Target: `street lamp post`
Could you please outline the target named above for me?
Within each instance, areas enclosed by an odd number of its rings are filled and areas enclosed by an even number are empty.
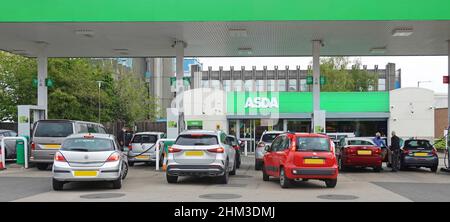
[[[96,81],[98,85],[98,123],[101,123],[101,107],[100,94],[101,86],[103,82],[104,81]]]

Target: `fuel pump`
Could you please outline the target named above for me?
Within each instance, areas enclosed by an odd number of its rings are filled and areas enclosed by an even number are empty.
[[[441,168],[441,171],[448,172],[450,172],[450,160],[449,156],[450,152],[450,136],[448,134],[450,129],[450,125],[448,129],[444,131],[446,146],[445,146],[444,163],[445,167]]]

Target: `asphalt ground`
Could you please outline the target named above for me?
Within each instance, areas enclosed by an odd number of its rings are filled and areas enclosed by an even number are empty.
[[[282,201],[293,202],[314,201],[356,201],[383,202],[438,201],[450,201],[450,173],[439,172],[434,174],[428,169],[423,168],[397,172],[390,172],[390,168],[385,167],[382,172],[376,173],[369,169],[357,169],[340,173],[336,188],[326,188],[324,182],[311,180],[306,182],[298,182],[291,189],[281,189],[276,177],[267,182],[262,180],[262,173],[253,169],[254,160],[251,156],[243,158],[243,163],[236,176],[231,176],[229,184],[225,185],[217,184],[212,178],[201,178],[187,177],[181,178],[177,184],[167,184],[164,172],[156,171],[154,166],[138,165],[132,166],[121,190],[112,189],[111,184],[104,182],[90,183],[72,183],[66,184],[63,191],[53,191],[51,185],[51,171],[40,171],[35,168],[24,169],[14,164],[9,164],[7,169],[0,172],[0,201],[35,202],[84,202],[95,201],[118,202],[124,201],[143,202],[191,201],[195,202],[214,201],[262,202],[271,201],[277,202]]]

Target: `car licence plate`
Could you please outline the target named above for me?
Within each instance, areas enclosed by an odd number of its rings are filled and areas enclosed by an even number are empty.
[[[203,156],[204,154],[204,152],[202,151],[186,151],[185,154],[185,156]]]
[[[359,155],[372,155],[372,151],[368,150],[358,150],[357,153]]]
[[[46,144],[48,145],[44,145],[42,146],[46,149],[60,149],[61,147],[61,145],[57,144]]]
[[[149,158],[149,156],[142,155],[134,157],[137,159],[148,160]]]
[[[325,162],[325,160],[323,159],[304,159],[304,163],[307,164],[324,164]]]
[[[98,172],[96,171],[74,171],[74,176],[77,177],[93,177],[97,176]]]
[[[428,153],[420,152],[416,152],[418,153],[414,153],[414,156],[425,157],[423,156],[428,156]]]

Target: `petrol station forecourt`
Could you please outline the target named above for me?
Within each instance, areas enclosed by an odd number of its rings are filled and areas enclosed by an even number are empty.
[[[323,133],[329,123],[334,121],[362,119],[382,126],[389,141],[391,131],[396,131],[401,138],[418,136],[431,140],[434,116],[432,91],[418,88],[391,88],[381,92],[321,92],[320,58],[336,56],[450,56],[450,2],[443,0],[409,1],[407,6],[399,2],[385,0],[371,1],[346,0],[345,7],[335,6],[334,0],[325,0],[321,2],[292,0],[228,1],[222,0],[212,1],[202,0],[190,1],[160,0],[148,1],[130,0],[125,4],[103,0],[92,2],[87,0],[69,1],[42,0],[38,2],[29,2],[27,7],[23,7],[20,2],[11,1],[2,3],[3,12],[0,16],[0,49],[15,54],[37,59],[37,104],[24,104],[18,108],[18,115],[27,117],[19,120],[18,135],[30,137],[31,118],[35,121],[47,118],[48,102],[48,89],[45,83],[48,76],[48,58],[59,57],[67,58],[176,57],[176,101],[167,111],[167,137],[174,140],[182,130],[189,129],[189,123],[201,125],[203,129],[224,129],[228,134],[232,129],[241,139],[241,121],[256,131],[256,120],[280,121],[279,130],[288,131],[289,121],[300,120],[314,133]],[[442,190],[448,176],[444,173],[428,174],[421,170],[395,175],[384,172],[374,175],[359,171],[342,174],[336,190],[321,189],[315,182],[303,184],[298,188],[283,194],[278,190],[272,190],[274,184],[260,181],[261,172],[252,170],[252,154],[243,158],[243,167],[236,172],[242,176],[231,180],[230,187],[209,184],[207,180],[197,184],[188,179],[177,185],[167,185],[163,179],[163,172],[150,172],[152,180],[145,178],[147,171],[141,166],[130,168],[129,175],[133,180],[124,183],[125,195],[109,200],[120,201],[167,201],[163,195],[155,194],[151,197],[138,195],[137,191],[159,190],[163,193],[170,191],[173,199],[187,201],[212,201],[202,198],[201,194],[211,194],[210,189],[232,190],[238,195],[230,201],[322,201],[321,196],[329,193],[353,196],[355,201],[414,201],[443,200],[437,194],[426,189],[426,183],[432,182],[436,190]],[[287,57],[292,56],[312,56],[311,92],[229,91],[201,87],[202,77],[194,75],[191,90],[185,91],[183,84],[183,63],[185,57]],[[86,186],[71,193],[61,193],[49,191],[44,188],[22,195],[18,189],[0,201],[38,201],[42,198],[49,201],[62,201],[66,197],[78,201],[86,201],[81,196],[91,192]],[[0,173],[0,183],[12,181],[27,181],[34,177],[47,178],[50,172],[31,169],[26,172],[12,168]],[[198,98],[216,101],[206,118],[204,114],[203,100],[199,103]],[[406,118],[412,103],[418,112],[419,117]],[[262,199],[252,189],[268,192],[268,199]],[[45,188],[45,179],[29,182]],[[431,200],[417,194],[414,189],[422,190]],[[194,191],[194,195],[182,195],[183,191]],[[403,184],[410,188],[404,190],[397,188]],[[256,145],[255,141],[249,149],[254,152]],[[178,124],[168,124],[171,120]],[[445,160],[441,158],[441,167]],[[139,186],[145,183],[152,185]]]

